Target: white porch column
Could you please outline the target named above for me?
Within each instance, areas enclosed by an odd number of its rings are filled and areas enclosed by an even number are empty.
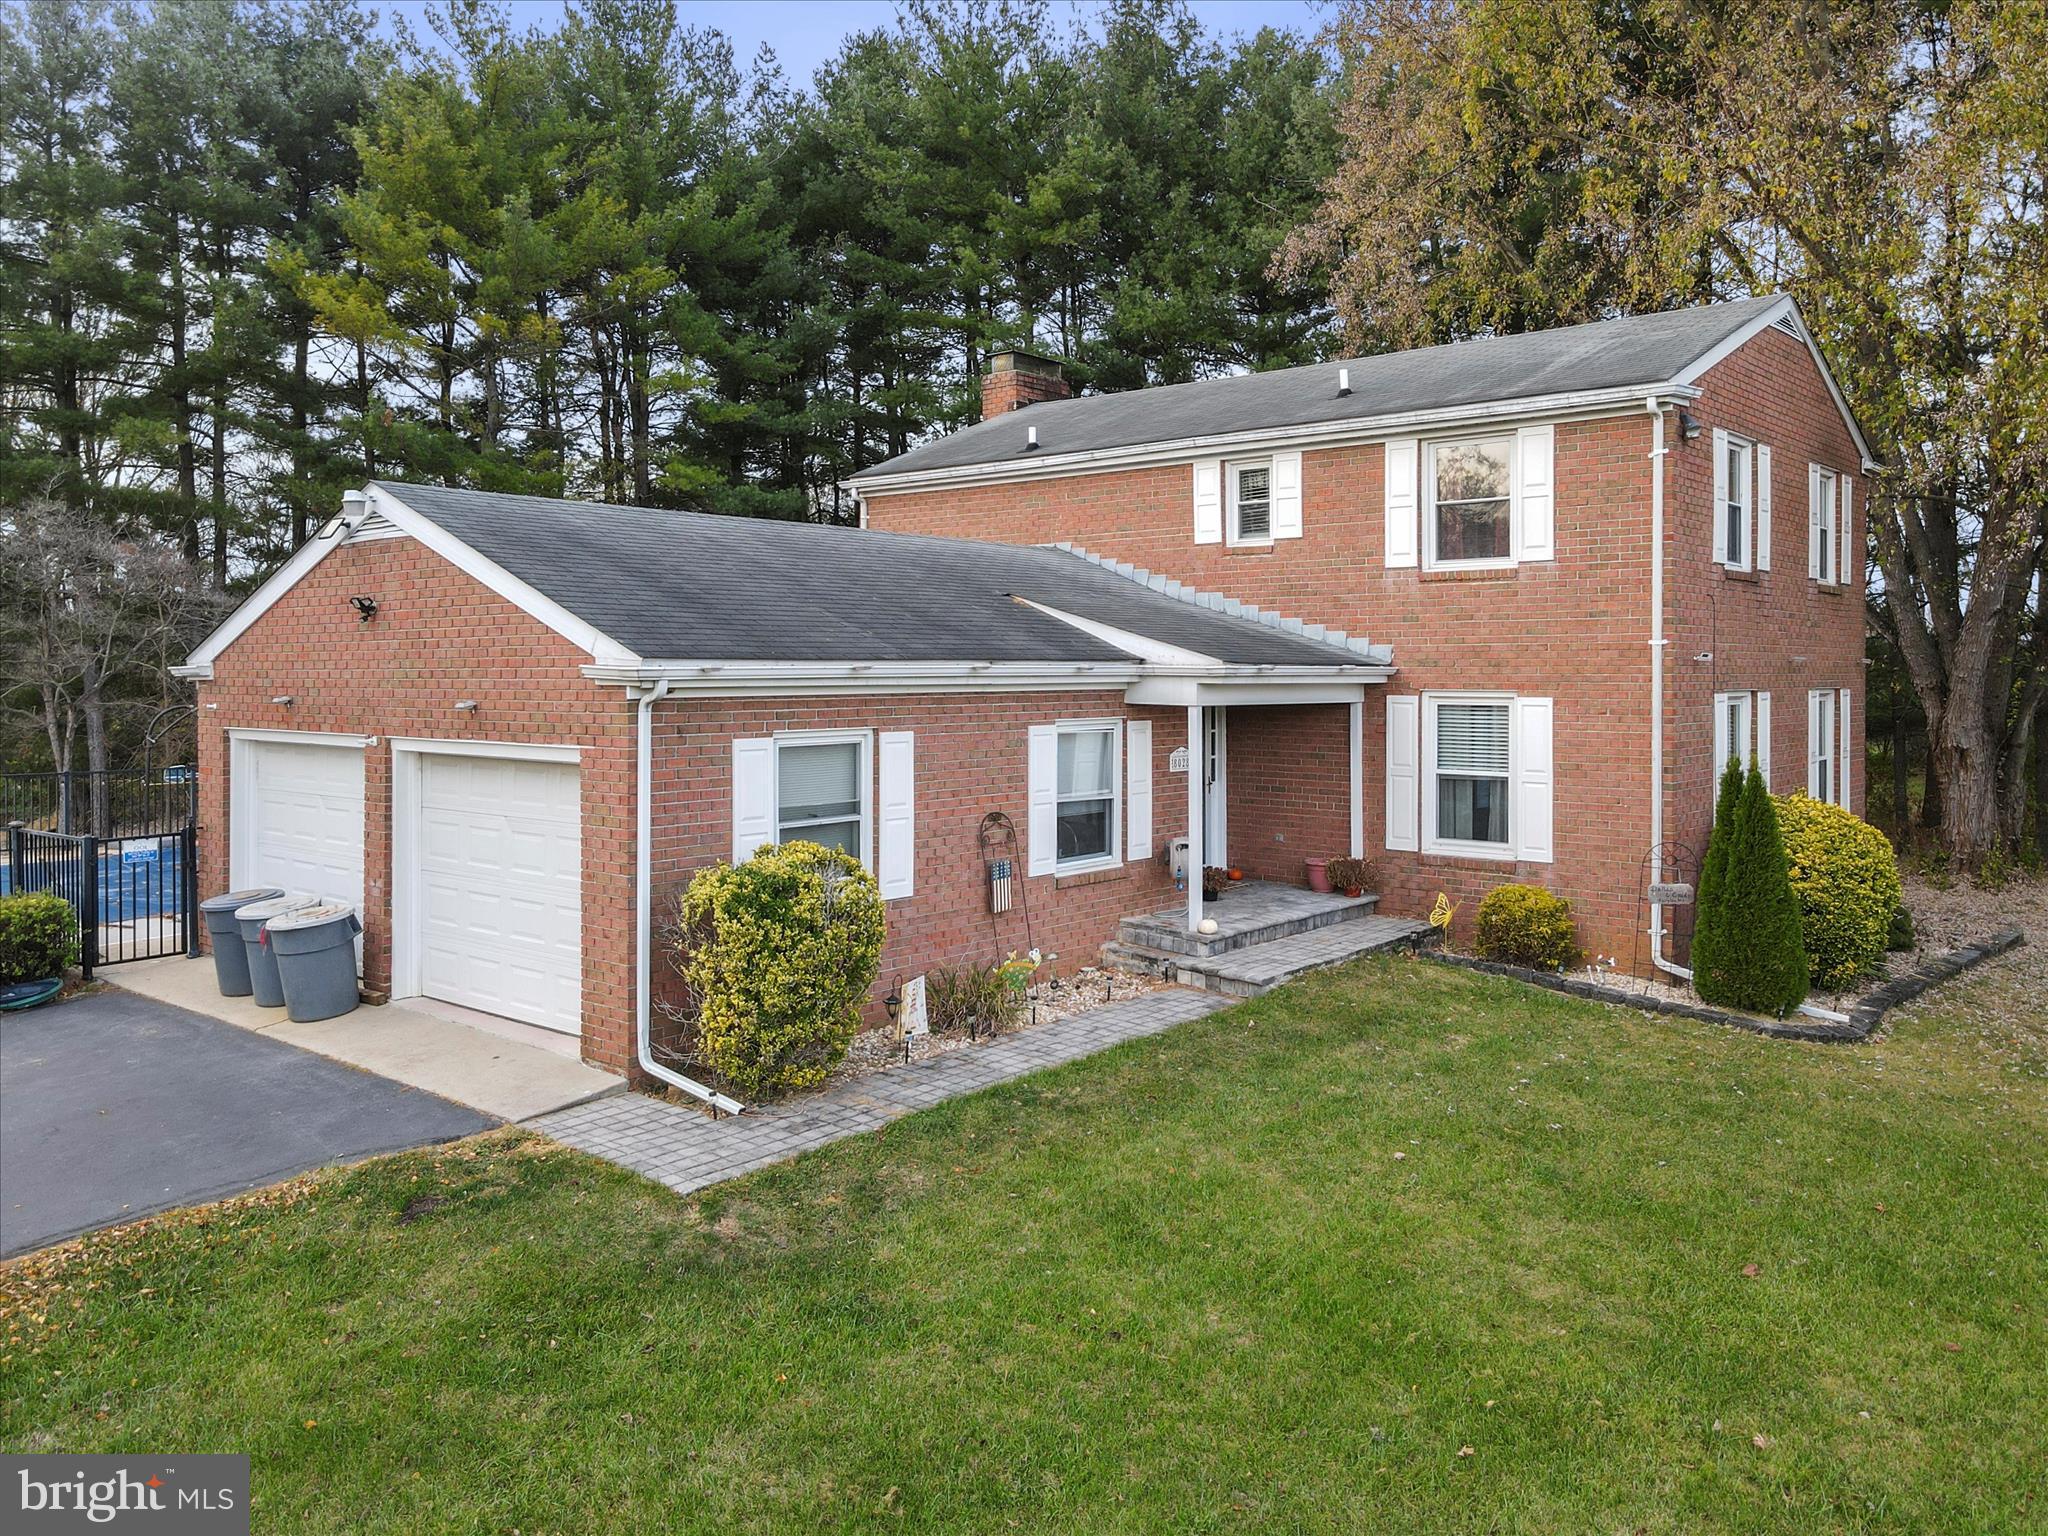
[[[1365,858],[1363,760],[1363,698],[1349,703],[1350,818],[1350,858],[1361,859]]]
[[[1187,926],[1190,934],[1198,932],[1203,913],[1202,873],[1205,860],[1204,839],[1205,806],[1204,799],[1205,762],[1204,758],[1203,709],[1198,703],[1187,708],[1188,730],[1188,834]]]

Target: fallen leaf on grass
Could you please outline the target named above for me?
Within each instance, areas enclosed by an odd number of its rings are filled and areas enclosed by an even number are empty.
[[[1754,1278],[1758,1276],[1760,1272],[1759,1266],[1754,1263],[1750,1263],[1743,1266],[1741,1272],[1745,1277]]]
[[[1752,1445],[1758,1449],[1767,1449],[1772,1444],[1770,1437],[1760,1432],[1752,1436]]]

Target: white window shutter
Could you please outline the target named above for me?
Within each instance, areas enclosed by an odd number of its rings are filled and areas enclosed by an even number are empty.
[[[1223,522],[1222,461],[1217,459],[1197,460],[1193,466],[1193,502],[1194,542],[1198,544],[1221,543],[1223,538]]]
[[[1389,850],[1415,851],[1418,847],[1419,797],[1420,780],[1419,751],[1420,698],[1416,696],[1389,696],[1385,699],[1386,719],[1386,776],[1385,843]]]
[[[773,738],[735,739],[733,745],[733,864],[744,862],[758,847],[776,842],[776,795],[775,746]]]
[[[1809,551],[1808,574],[1810,579],[1819,580],[1822,576],[1824,506],[1822,496],[1821,466],[1809,463],[1808,480],[1809,504]]]
[[[1755,702],[1756,722],[1756,755],[1766,790],[1770,790],[1772,782],[1771,757],[1771,694],[1766,691],[1757,693]]]
[[[1515,503],[1519,530],[1518,559],[1532,561],[1555,559],[1554,518],[1554,427],[1546,425],[1525,427],[1518,432],[1518,492]]]
[[[1769,446],[1760,444],[1755,447],[1754,485],[1756,569],[1765,572],[1771,568],[1772,534],[1772,452]]]
[[[1418,441],[1412,438],[1388,441],[1384,447],[1384,488],[1385,564],[1389,567],[1415,567],[1418,563]]]
[[[1152,722],[1132,719],[1126,726],[1127,762],[1125,776],[1127,842],[1129,860],[1134,863],[1149,859],[1152,853],[1153,789]]]
[[[1517,728],[1514,815],[1518,859],[1531,862],[1553,862],[1553,701],[1546,697],[1519,697],[1514,704]]]
[[[1271,531],[1273,539],[1300,538],[1303,532],[1302,485],[1302,455],[1298,451],[1275,453],[1271,466]]]
[[[1047,724],[1030,726],[1028,745],[1028,812],[1027,827],[1028,871],[1030,875],[1048,875],[1055,872],[1057,861],[1057,796],[1058,734],[1056,725]]]
[[[1839,691],[1837,713],[1839,732],[1839,746],[1835,755],[1837,791],[1834,802],[1844,808],[1853,810],[1852,800],[1851,753],[1851,691],[1847,687]]]
[[[1853,561],[1849,542],[1852,526],[1852,496],[1853,478],[1845,473],[1839,477],[1837,507],[1837,535],[1834,543],[1837,565],[1835,576],[1837,581],[1845,586],[1855,586],[1859,582],[1863,565],[1863,553],[1860,545],[1855,549]]]
[[[914,732],[881,732],[878,738],[879,785],[877,794],[879,838],[875,871],[883,900],[906,899],[914,893],[915,839],[915,787]]]
[[[1731,749],[1728,727],[1728,695],[1716,694],[1712,702],[1712,760],[1714,767],[1714,784],[1718,786],[1720,775],[1724,771]]]
[[[1728,433],[1723,429],[1715,428],[1712,435],[1714,503],[1712,511],[1712,536],[1713,558],[1716,563],[1726,564],[1729,557],[1727,541],[1727,507],[1730,491],[1728,476]]]

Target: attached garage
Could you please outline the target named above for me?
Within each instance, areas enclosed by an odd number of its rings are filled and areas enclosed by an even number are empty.
[[[237,888],[269,884],[331,902],[346,902],[360,907],[364,899],[364,737],[310,732],[235,731],[231,735],[231,885]]]
[[[492,743],[394,741],[394,989],[397,995],[423,995],[570,1034],[580,1033],[582,1013],[582,818],[580,772],[576,748]]]

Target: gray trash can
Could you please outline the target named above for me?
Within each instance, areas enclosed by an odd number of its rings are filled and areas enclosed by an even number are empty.
[[[264,928],[268,921],[287,912],[315,904],[317,897],[301,893],[281,895],[249,904],[237,909],[234,914],[244,949],[252,999],[259,1007],[284,1007],[285,1000],[274,955],[264,940]]]
[[[266,923],[267,939],[282,981],[289,1018],[295,1022],[313,1022],[348,1013],[359,1005],[355,939],[363,929],[354,907],[344,902],[301,908],[272,918]]]
[[[282,888],[258,887],[222,894],[202,901],[200,907],[204,923],[210,938],[218,988],[221,994],[228,997],[249,996],[252,989],[246,953],[234,914],[240,907],[282,895]]]

